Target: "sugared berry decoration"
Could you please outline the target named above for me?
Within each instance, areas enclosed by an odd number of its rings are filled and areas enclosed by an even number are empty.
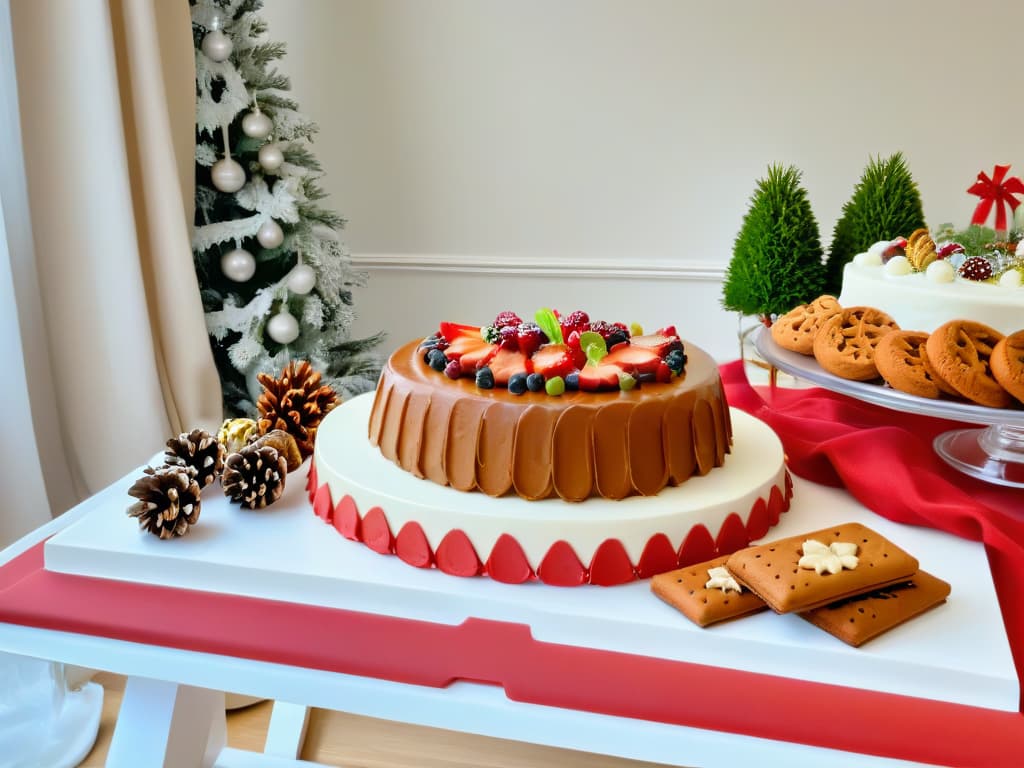
[[[545,388],[548,395],[553,396],[560,396],[565,392],[566,388],[565,380],[558,375],[547,380],[545,384]],[[577,376],[578,381],[578,373]]]
[[[623,372],[618,373],[618,380],[620,391],[630,391],[636,386],[637,380],[631,374]]]
[[[671,372],[675,375],[680,375],[685,367],[686,356],[682,349],[674,349],[665,356],[665,362],[668,366]]]
[[[498,345],[503,349],[514,351],[519,350],[518,333],[518,326],[508,325],[500,328]]]
[[[493,372],[489,367],[485,366],[477,370],[475,378],[476,386],[481,389],[492,389],[495,385]]]
[[[528,390],[532,392],[540,392],[545,390],[545,380],[543,375],[539,373],[532,373],[527,376],[526,382]]]
[[[500,338],[499,329],[492,325],[488,326],[484,326],[481,330],[481,336],[484,341],[490,344],[497,344]]]
[[[966,259],[961,265],[959,269],[960,276],[966,279],[974,281],[983,281],[989,279],[993,273],[992,263],[986,258],[981,256],[973,256]]]
[[[438,349],[445,350],[448,346],[448,341],[442,337],[435,334],[426,338],[420,343],[419,348],[423,350]]]
[[[571,332],[575,331],[579,333],[590,329],[590,319],[588,313],[578,310],[572,312],[565,317],[560,319],[560,324],[563,331],[563,336],[568,336]]]
[[[564,383],[567,390],[574,391],[579,389],[579,372],[573,371],[565,376]]]
[[[603,321],[595,321],[590,324],[590,330],[600,334],[605,341],[606,347],[609,351],[616,345],[628,341],[630,337],[629,332],[623,325],[610,323]]]
[[[427,353],[427,361],[429,366],[433,369],[439,372],[443,372],[447,365],[448,361],[446,356],[443,351],[435,348],[431,350]]]
[[[507,326],[511,326],[515,327],[521,324],[523,321],[516,313],[509,311],[503,311],[497,315],[493,325],[499,329]]]
[[[451,379],[458,379],[462,373],[462,367],[460,361],[457,359],[451,359],[444,368],[444,374]]]
[[[548,342],[547,337],[537,323],[533,322],[525,322],[517,326],[518,349],[527,357],[531,357],[536,350],[543,344]]]
[[[527,374],[523,372],[518,372],[511,375],[508,380],[507,387],[510,394],[517,395],[523,394],[528,390],[527,381]]]

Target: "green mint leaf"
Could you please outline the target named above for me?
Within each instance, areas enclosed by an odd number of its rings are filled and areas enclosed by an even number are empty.
[[[552,310],[548,308],[540,308],[535,314],[535,321],[548,338],[552,344],[563,344],[564,340],[562,334],[560,325],[557,318]]]

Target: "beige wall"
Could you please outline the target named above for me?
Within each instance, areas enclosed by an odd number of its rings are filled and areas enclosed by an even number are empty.
[[[1024,100],[1014,53],[1024,32],[1024,4],[1015,0],[902,0],[755,0],[690,2],[661,0],[265,0],[270,38],[289,43],[281,69],[290,76],[300,105],[323,129],[314,150],[324,165],[332,204],[350,220],[347,240],[358,261],[371,269],[371,286],[360,294],[361,327],[387,326],[397,336],[416,335],[415,324],[437,321],[439,294],[491,311],[510,284],[525,295],[514,308],[527,310],[555,288],[537,276],[546,268],[566,274],[563,289],[608,307],[624,306],[617,319],[651,313],[650,322],[712,320],[691,336],[721,357],[730,356],[733,324],[718,312],[718,283],[706,279],[724,268],[756,180],[773,161],[801,167],[825,240],[869,156],[902,150],[920,184],[929,223],[967,222],[975,200],[964,192],[979,170],[1007,161],[1024,174]],[[414,320],[390,324],[397,292]],[[573,268],[595,265],[603,278],[573,280]],[[494,265],[526,268],[513,279],[487,271]],[[466,269],[482,262],[485,270],[470,277]],[[660,268],[654,287],[643,275]],[[468,293],[486,291],[486,302]]]

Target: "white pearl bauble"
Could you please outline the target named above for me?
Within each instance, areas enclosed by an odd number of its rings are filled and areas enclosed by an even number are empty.
[[[256,270],[256,263],[254,255],[243,248],[236,248],[224,254],[221,258],[221,269],[224,275],[234,282],[245,282],[252,278]]]
[[[881,257],[889,247],[892,241],[877,241],[868,248],[867,253],[878,256],[880,263]]]
[[[236,192],[244,186],[246,179],[244,168],[236,161],[228,156],[214,163],[211,169],[211,179],[214,187],[223,192],[230,193]]]
[[[283,243],[284,235],[282,228],[277,222],[271,219],[263,223],[259,228],[256,235],[258,242],[265,248],[271,249],[279,246]]]
[[[1022,276],[1020,271],[1016,269],[1009,269],[999,278],[999,285],[1006,288],[1019,288],[1022,284]]]
[[[267,324],[266,329],[267,335],[274,341],[283,345],[289,344],[299,337],[299,324],[295,317],[283,308],[279,313],[271,317]]]
[[[884,268],[887,274],[895,276],[901,276],[909,274],[912,270],[912,266],[906,256],[893,256],[886,264]]]
[[[881,265],[882,261],[880,253],[870,251],[869,251],[856,254],[853,259],[853,263],[862,266],[877,266]]]
[[[308,264],[297,264],[288,275],[287,286],[288,290],[296,294],[304,295],[309,293],[314,287],[316,283],[316,273]]]
[[[267,143],[260,147],[258,154],[258,162],[263,169],[269,172],[275,171],[280,168],[284,161],[284,156],[280,147],[275,143]]]
[[[955,270],[952,264],[947,260],[942,260],[932,261],[925,270],[927,279],[936,283],[948,283],[953,282],[955,274]]]
[[[268,137],[273,130],[273,122],[268,116],[261,112],[257,111],[248,112],[243,118],[242,123],[242,131],[250,138],[264,139]]]
[[[233,44],[229,36],[219,29],[214,29],[206,34],[203,39],[201,44],[201,48],[204,54],[210,59],[215,62],[223,62],[229,58],[233,50]]]

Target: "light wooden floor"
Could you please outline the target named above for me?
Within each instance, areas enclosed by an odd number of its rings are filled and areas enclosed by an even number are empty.
[[[345,768],[660,768],[660,764],[620,759],[411,725],[325,710],[314,710],[311,715],[302,758]],[[228,712],[228,746],[254,751],[262,751],[272,703],[265,701],[246,708]],[[101,672],[95,680],[104,685],[105,693],[101,726],[95,747],[82,764],[82,768],[98,768],[104,765],[124,686],[124,677]]]

